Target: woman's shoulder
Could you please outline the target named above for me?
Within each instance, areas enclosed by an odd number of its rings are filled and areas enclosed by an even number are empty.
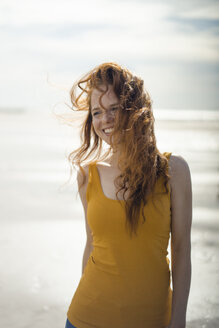
[[[171,187],[177,186],[180,184],[182,185],[190,181],[190,169],[188,163],[185,159],[185,158],[180,155],[172,154],[171,155],[169,159],[169,169],[170,181]]]
[[[88,181],[89,173],[91,167],[96,165],[104,167],[105,166],[106,168],[107,164],[108,163],[94,161],[87,164],[84,164],[79,167],[78,165],[77,170],[77,180],[79,185],[85,184],[85,188],[86,186]]]
[[[81,167],[77,167],[77,181],[79,186],[80,186],[88,181],[89,168],[89,164],[83,164],[85,165],[81,165]]]
[[[174,154],[172,152],[169,158],[169,165],[170,169],[178,171],[181,170],[185,170],[189,168],[188,162],[185,159],[185,158],[180,155]]]

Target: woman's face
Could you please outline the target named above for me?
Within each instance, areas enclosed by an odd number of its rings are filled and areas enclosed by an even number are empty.
[[[102,94],[102,92],[96,89],[93,90],[91,96],[91,107],[92,121],[94,129],[97,135],[107,143],[110,144],[110,135],[112,132],[114,125],[117,111],[119,110],[119,100],[116,95],[113,89],[112,85],[108,85],[108,90],[106,94],[104,94],[101,100],[104,107],[105,108],[101,107],[100,101],[100,97]],[[101,86],[101,89],[105,91],[107,86]]]

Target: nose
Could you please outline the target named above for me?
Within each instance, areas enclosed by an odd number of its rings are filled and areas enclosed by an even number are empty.
[[[115,117],[114,113],[111,112],[113,111],[108,110],[110,111],[105,111],[103,118],[103,119],[105,123],[109,123],[114,121],[114,115]]]

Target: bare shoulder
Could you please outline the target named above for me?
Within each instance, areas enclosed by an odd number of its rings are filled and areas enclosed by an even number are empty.
[[[169,161],[169,163],[170,173],[174,173],[178,172],[179,174],[179,171],[183,170],[183,172],[189,170],[189,166],[186,160],[180,155],[171,155]]]
[[[79,167],[77,170],[77,177],[78,191],[83,205],[86,209],[87,204],[86,201],[86,192],[88,183],[89,165],[83,165],[82,167],[81,165],[82,171]]]
[[[90,165],[82,165],[81,168],[82,166],[82,170],[79,167],[77,170],[77,178],[78,186],[81,186],[83,182],[86,184],[88,180],[89,166]],[[83,170],[83,172],[81,171]],[[84,172],[84,174],[82,173]]]
[[[185,185],[185,184],[190,183],[191,177],[190,170],[189,166],[187,162],[182,156],[178,155],[171,155],[169,161],[169,166],[170,182],[171,188],[174,188]]]

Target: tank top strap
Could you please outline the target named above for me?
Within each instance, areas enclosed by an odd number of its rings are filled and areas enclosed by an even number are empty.
[[[92,192],[93,194],[93,195],[97,196],[97,193],[101,192],[100,180],[98,171],[97,170],[96,162],[93,162],[89,164],[88,182],[86,196],[88,202],[89,199]]]
[[[169,161],[171,154],[172,156],[172,152],[164,152],[163,154]]]

